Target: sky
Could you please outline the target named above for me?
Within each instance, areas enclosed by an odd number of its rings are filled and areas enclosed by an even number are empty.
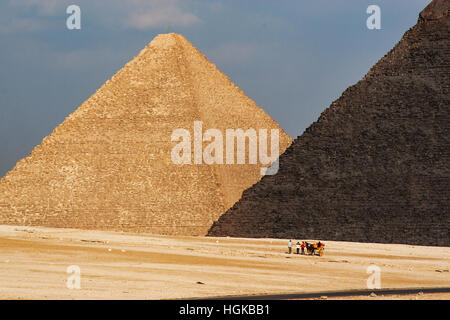
[[[25,157],[61,122],[129,61],[159,33],[177,32],[183,35],[275,120],[295,139],[349,86],[359,81],[379,59],[383,57],[401,38],[404,33],[417,22],[418,14],[430,1],[424,0],[216,0],[1,0],[0,8],[0,178],[13,168],[17,161]],[[81,30],[69,30],[66,25],[68,5],[77,4],[81,10]],[[365,24],[369,16],[366,12],[369,5],[378,5],[381,10],[381,30],[369,30]]]

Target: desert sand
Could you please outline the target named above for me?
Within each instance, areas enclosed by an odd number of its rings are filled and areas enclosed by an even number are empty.
[[[165,236],[86,230],[15,226],[0,226],[0,299],[158,299],[201,298],[271,294],[367,289],[367,267],[373,263],[381,268],[381,288],[409,288],[450,287],[450,248],[389,244],[377,244],[325,241],[327,249],[322,257],[287,254],[287,239],[257,239]],[[349,297],[353,299],[450,299],[450,293],[428,293],[416,295],[366,296]],[[81,289],[68,289],[66,283],[69,275],[66,271],[72,264],[81,268]]]

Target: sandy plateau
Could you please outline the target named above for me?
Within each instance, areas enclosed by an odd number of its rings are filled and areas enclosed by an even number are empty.
[[[366,289],[366,268],[373,263],[381,268],[381,288],[450,287],[450,248],[325,241],[326,247],[324,256],[304,256],[286,253],[287,240],[197,237],[162,236],[69,229],[11,226],[0,226],[0,299],[163,299],[208,297],[332,291]],[[450,299],[450,293],[379,296],[356,296],[351,299]],[[66,282],[69,275],[66,271],[69,265],[78,265],[81,269],[81,289],[67,289]]]

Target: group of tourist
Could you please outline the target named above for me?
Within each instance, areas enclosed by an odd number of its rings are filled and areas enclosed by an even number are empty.
[[[305,247],[306,246],[304,240],[302,243],[298,242],[296,244],[296,254],[300,254],[300,248],[301,250],[301,254],[304,255]],[[292,252],[292,240],[289,240],[288,245],[288,253],[291,254]]]
[[[299,254],[304,255],[305,253],[305,248],[306,248],[309,250],[307,251],[312,250],[313,254],[315,249],[320,249],[318,248],[324,247],[324,244],[319,241],[316,243],[312,244],[309,244],[303,240],[301,244],[299,241],[297,241],[296,246],[296,254]],[[289,240],[288,245],[288,253],[291,254],[292,252],[292,244],[293,246],[292,240]],[[300,250],[301,248],[301,252],[300,254]]]

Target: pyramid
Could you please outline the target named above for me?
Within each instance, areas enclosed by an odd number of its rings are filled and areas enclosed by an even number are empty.
[[[0,224],[45,226],[186,235],[205,235],[212,223],[241,197],[242,192],[262,178],[260,164],[175,164],[170,156],[176,143],[170,139],[175,129],[186,129],[192,134],[195,121],[201,121],[203,131],[214,128],[223,132],[227,129],[279,129],[279,156],[293,141],[275,122],[181,35],[166,34],[158,36],[68,117],[25,158],[19,162],[0,182]]]
[[[264,177],[261,181],[244,192],[242,198],[215,223],[208,233],[212,236],[263,237],[309,239],[450,246],[450,37],[449,0],[432,2],[420,15],[418,23],[405,33],[401,41],[371,69],[363,79],[349,88],[299,137],[293,143],[279,159],[280,169],[277,175]]]

